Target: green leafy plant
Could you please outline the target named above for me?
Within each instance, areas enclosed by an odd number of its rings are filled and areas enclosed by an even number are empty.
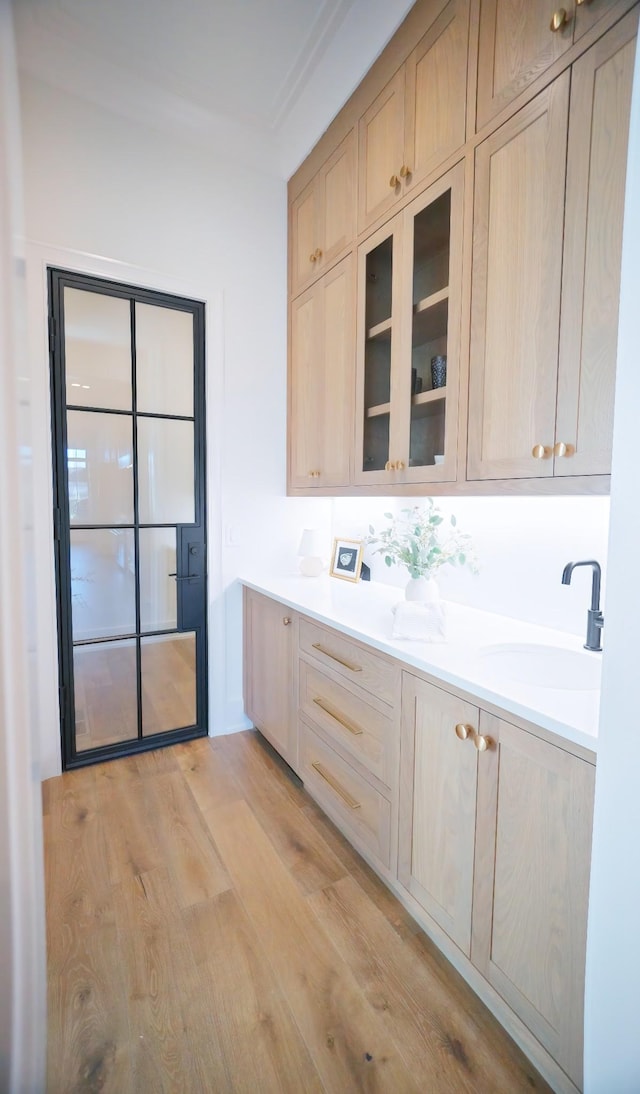
[[[432,577],[442,565],[468,566],[474,574],[478,572],[477,560],[469,535],[459,532],[454,514],[447,521],[431,498],[426,498],[426,508],[418,507],[403,509],[396,518],[390,513],[384,514],[392,523],[378,534],[370,524],[368,544],[378,544],[373,553],[383,555],[387,567],[397,564],[405,566],[412,578]]]

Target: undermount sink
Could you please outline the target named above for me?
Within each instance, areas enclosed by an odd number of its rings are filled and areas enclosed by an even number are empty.
[[[505,680],[530,686],[568,690],[599,690],[601,685],[601,655],[542,644],[513,643],[483,647],[480,652],[482,663],[495,675],[499,675]]]

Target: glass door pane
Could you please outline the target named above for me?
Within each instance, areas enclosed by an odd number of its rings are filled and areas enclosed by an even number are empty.
[[[390,236],[367,254],[365,272],[364,409],[362,471],[368,472],[384,470],[389,460],[390,423],[391,415],[392,313],[393,249],[393,236]]]
[[[132,407],[132,377],[130,343],[131,315],[128,300],[66,287],[64,293],[65,356],[67,399],[69,405],[103,407],[130,411]]]
[[[193,725],[196,719],[196,634],[168,635],[142,639],[142,702],[143,734],[147,736]]]
[[[413,218],[413,272],[410,439],[409,467],[436,466],[444,462],[445,416],[447,391],[446,382],[449,291],[451,191],[447,190]]]
[[[138,411],[177,416],[194,417],[194,325],[192,313],[144,304],[136,303],[136,341],[137,405]]]

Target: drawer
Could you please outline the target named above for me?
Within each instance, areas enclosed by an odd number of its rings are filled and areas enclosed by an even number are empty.
[[[349,839],[357,846],[365,847],[386,869],[390,867],[391,823],[391,806],[384,796],[376,790],[310,728],[303,719],[299,722],[299,773],[306,788]]]
[[[304,659],[299,660],[299,708],[301,713],[354,758],[385,785],[390,787],[395,744],[394,722],[388,713],[384,713],[366,701],[360,693],[341,684]]]
[[[391,706],[398,701],[400,682],[400,666],[336,631],[323,627],[307,619],[301,618],[299,634],[300,649],[324,665],[330,668]]]

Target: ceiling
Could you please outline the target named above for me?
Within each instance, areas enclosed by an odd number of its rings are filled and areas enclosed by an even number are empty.
[[[182,137],[209,135],[223,141],[231,127],[257,143],[257,154],[286,137],[287,121],[323,65],[330,65],[345,23],[366,11],[369,59],[347,86],[353,88],[411,5],[410,0],[333,0],[13,0],[19,65],[22,72],[138,121],[180,131]],[[375,33],[376,19],[382,23],[379,37]],[[331,119],[325,116],[322,129]]]

